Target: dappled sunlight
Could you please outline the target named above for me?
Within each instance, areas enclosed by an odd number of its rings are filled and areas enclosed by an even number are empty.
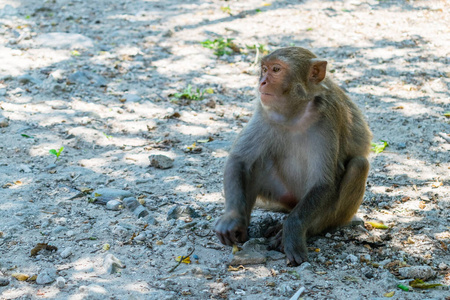
[[[41,49],[37,49],[30,51],[24,51],[0,46],[0,76],[19,76],[31,69],[41,68],[56,63],[61,62],[70,58],[70,52],[66,50],[61,50],[45,49],[45,52]]]
[[[175,191],[180,192],[186,192],[184,193],[196,191],[198,188],[197,186],[186,184],[179,184],[175,189]]]
[[[206,136],[211,133],[209,129],[207,128],[202,127],[193,125],[184,125],[176,124],[171,126],[170,127],[172,131],[178,132],[184,135],[193,136]]]

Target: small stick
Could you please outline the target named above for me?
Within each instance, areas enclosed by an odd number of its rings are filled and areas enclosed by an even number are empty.
[[[298,299],[305,290],[305,287],[301,287],[290,299],[291,300],[298,300]]]
[[[177,264],[168,271],[168,273],[170,273],[174,271],[182,262],[185,259],[189,257],[194,253],[195,249],[195,246],[190,253],[186,256],[182,256]]]

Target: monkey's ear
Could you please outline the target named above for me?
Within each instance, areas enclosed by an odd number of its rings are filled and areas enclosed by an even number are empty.
[[[312,59],[309,74],[309,81],[315,83],[315,84],[319,83],[325,78],[326,72],[327,61],[323,61],[318,59]]]

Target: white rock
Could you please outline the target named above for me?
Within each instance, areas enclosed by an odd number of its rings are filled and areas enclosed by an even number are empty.
[[[47,268],[49,269],[45,269],[37,276],[36,281],[36,283],[42,285],[50,283],[54,281],[55,281],[56,276],[57,274],[55,269],[53,269]]]
[[[120,210],[120,205],[121,207],[122,202],[118,200],[111,200],[106,203],[106,209],[116,211]]]
[[[409,278],[420,278],[426,280],[435,277],[437,273],[429,266],[413,266],[411,267],[407,267],[401,268],[400,267],[399,272],[402,277]]]
[[[65,286],[66,282],[64,278],[60,276],[61,277],[56,278],[56,284],[58,288],[63,288]]]
[[[72,249],[73,248],[69,247],[67,248],[63,251],[60,254],[60,255],[62,258],[66,258],[73,254]]]

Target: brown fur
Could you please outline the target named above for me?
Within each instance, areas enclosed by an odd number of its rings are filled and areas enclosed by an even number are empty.
[[[251,211],[258,197],[285,207],[290,212],[278,237],[273,243],[274,248],[284,251],[292,264],[299,264],[307,259],[306,236],[316,234],[326,229],[347,223],[356,212],[362,200],[369,167],[367,157],[370,149],[371,133],[359,109],[339,87],[326,77],[326,61],[320,60],[310,51],[297,47],[279,49],[263,58],[259,89],[261,99],[251,120],[238,137],[231,151],[225,168],[224,181],[225,199],[225,212],[216,225],[216,233],[222,243],[229,245],[246,240]]]

